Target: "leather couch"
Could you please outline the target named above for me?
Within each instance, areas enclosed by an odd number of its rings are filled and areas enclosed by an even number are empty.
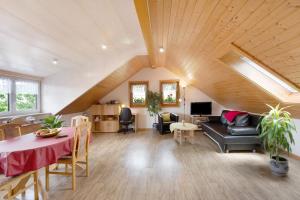
[[[259,137],[259,132],[256,128],[260,120],[261,116],[248,113],[241,114],[236,117],[233,123],[228,123],[224,116],[229,110],[223,110],[221,116],[212,116],[208,117],[210,121],[202,123],[202,127],[206,135],[210,138],[217,143],[222,152],[228,152],[232,150],[249,150],[256,151],[261,145],[261,141]]]
[[[165,122],[164,123],[162,116],[160,115],[163,113],[158,114],[158,121],[157,130],[161,133],[159,134],[163,134],[170,133],[170,124],[173,123],[178,122],[179,118],[179,116],[173,113],[170,113],[170,117],[171,121]]]

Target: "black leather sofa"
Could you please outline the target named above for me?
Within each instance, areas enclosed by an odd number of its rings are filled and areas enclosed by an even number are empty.
[[[163,113],[158,114],[158,121],[157,130],[161,133],[159,134],[163,134],[170,133],[170,128],[169,128],[171,123],[173,123],[178,122],[179,118],[179,116],[173,113],[170,113],[170,117],[171,121],[167,122],[164,122],[162,116],[160,115]]]
[[[212,139],[213,141],[217,143],[220,148],[222,152],[228,152],[232,150],[250,150],[255,151],[261,147],[261,141],[258,135],[259,133],[256,128],[259,122],[261,116],[248,113],[249,114],[241,114],[236,117],[232,124],[228,124],[228,123],[224,116],[228,110],[223,110],[221,116],[210,116],[208,122],[202,123],[202,127],[206,135]]]

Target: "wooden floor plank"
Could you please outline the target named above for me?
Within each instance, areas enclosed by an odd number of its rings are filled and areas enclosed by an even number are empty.
[[[268,156],[260,153],[240,152],[226,154],[218,152],[218,148],[211,140],[201,133],[197,131],[194,145],[187,143],[180,145],[174,141],[171,134],[161,135],[154,131],[149,131],[127,134],[127,135],[112,133],[94,135],[90,150],[90,176],[86,177],[81,169],[77,168],[77,192],[71,192],[71,179],[66,177],[50,176],[50,186],[49,199],[54,200],[93,200],[97,199],[118,200],[155,200],[159,199],[166,200],[223,200],[227,199],[234,200],[263,200],[270,199],[275,200],[283,199],[287,200],[300,199],[300,161],[291,159],[289,176],[285,178],[279,178],[271,175],[268,165]],[[32,199],[32,192],[28,191],[23,199]]]

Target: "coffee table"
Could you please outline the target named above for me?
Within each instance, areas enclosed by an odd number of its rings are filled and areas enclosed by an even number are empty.
[[[194,131],[198,129],[197,125],[190,123],[176,122],[178,123],[174,123],[170,124],[170,131],[173,132],[174,132],[174,137],[175,141],[179,141],[180,144],[182,144],[182,141],[183,137],[186,141],[187,139],[192,145],[194,142]]]

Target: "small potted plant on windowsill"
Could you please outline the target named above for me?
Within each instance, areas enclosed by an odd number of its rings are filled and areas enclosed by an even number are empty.
[[[157,115],[161,109],[160,103],[161,101],[161,97],[160,93],[151,91],[148,91],[147,94],[147,107],[149,114],[151,117],[155,117],[154,119],[153,128],[156,128],[157,126]]]
[[[270,111],[264,114],[264,116],[258,126],[261,130],[260,135],[261,138],[266,151],[269,152],[271,160],[270,161],[270,167],[273,174],[279,176],[286,176],[288,172],[289,167],[288,166],[288,160],[281,156],[282,151],[287,151],[289,154],[291,151],[291,145],[294,144],[294,140],[293,135],[296,131],[296,129],[292,119],[290,113],[285,110],[287,107],[280,108],[279,104],[275,108],[269,105],[267,106],[270,107]]]

